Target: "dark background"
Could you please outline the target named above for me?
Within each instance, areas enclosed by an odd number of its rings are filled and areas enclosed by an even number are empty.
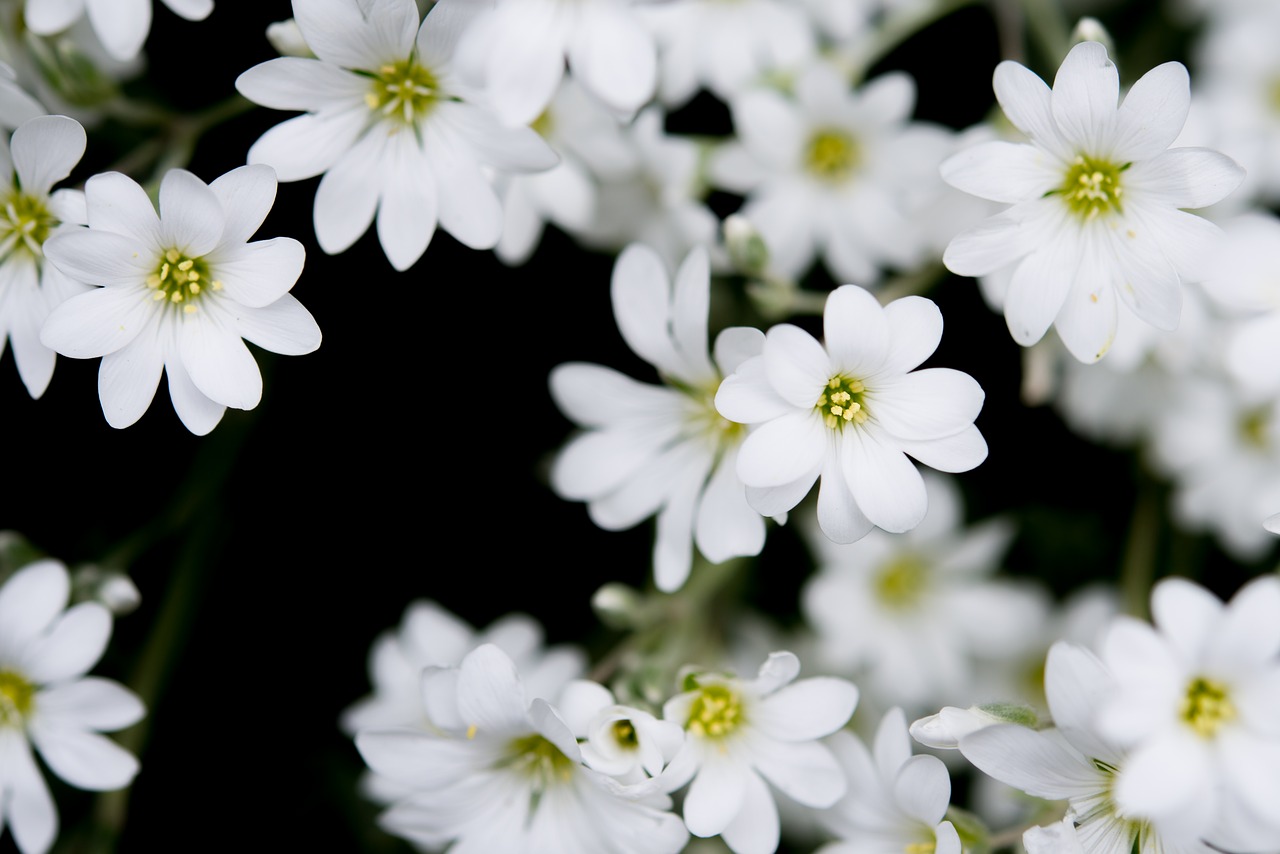
[[[140,742],[141,772],[131,788],[122,851],[291,848],[333,850],[409,850],[373,828],[374,809],[355,793],[361,759],[336,724],[341,710],[370,690],[365,668],[369,645],[417,597],[430,597],[478,626],[517,609],[537,616],[552,641],[584,642],[598,655],[613,639],[590,614],[589,597],[606,580],[647,583],[651,525],[614,534],[595,529],[582,506],[555,499],[539,474],[571,429],[546,394],[547,371],[568,359],[600,362],[652,382],[653,370],[624,348],[614,325],[607,290],[613,257],[579,250],[552,228],[530,264],[510,270],[486,252],[467,251],[438,229],[425,258],[404,274],[389,267],[372,232],[341,256],[327,257],[315,243],[310,214],[317,180],[282,185],[261,237],[291,235],[306,244],[308,264],[293,292],[315,316],[325,336],[318,353],[295,358],[257,352],[267,387],[255,412],[231,411],[208,438],[193,437],[178,422],[163,386],[141,422],[121,432],[106,426],[96,395],[97,362],[61,359],[44,399],[29,400],[8,357],[0,362],[7,483],[0,499],[0,522],[71,565],[126,554],[144,605],[117,623],[111,647],[96,671],[142,690],[153,676],[159,692],[149,703],[148,731],[122,735]],[[1137,489],[1163,493],[1130,454],[1093,447],[1070,435],[1049,408],[1025,409],[1019,399],[1021,353],[971,281],[950,277],[933,290],[948,327],[933,363],[964,370],[979,380],[988,396],[979,424],[992,449],[987,463],[960,478],[973,518],[1011,512],[1021,526],[1009,571],[1042,576],[1062,593],[1118,567]],[[130,91],[190,113],[232,96],[238,73],[275,55],[262,34],[267,24],[292,14],[285,0],[223,1],[205,23],[184,22],[157,3],[147,76]],[[910,69],[920,85],[919,117],[960,128],[981,120],[991,106],[990,72],[1001,55],[987,11],[971,7],[925,30],[876,67]],[[746,594],[785,624],[796,620],[796,595],[810,567],[792,531],[775,528]],[[255,108],[205,136],[189,168],[207,182],[243,163],[250,143],[287,115]],[[51,780],[65,828],[60,850],[96,850],[102,836],[86,829],[96,798]],[[1208,560],[1214,585],[1229,593],[1248,573],[1227,563],[1205,538],[1172,535],[1160,541],[1161,556]],[[724,111],[705,98],[670,119],[675,131],[726,131]],[[96,149],[92,146],[77,180],[109,166],[122,152]],[[169,596],[178,600],[161,642],[148,641]],[[1140,31],[1146,18],[1116,18],[1117,29]],[[731,211],[735,200],[717,197],[718,214]]]

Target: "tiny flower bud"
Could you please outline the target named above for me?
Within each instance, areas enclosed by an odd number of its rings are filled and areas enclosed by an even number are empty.
[[[601,621],[609,627],[622,630],[634,628],[639,623],[644,604],[643,596],[633,588],[620,583],[608,583],[597,590],[591,601],[592,607]]]
[[[291,18],[273,23],[267,26],[266,37],[274,49],[284,56],[311,58],[315,56],[305,41],[295,19]]]
[[[769,254],[767,246],[757,230],[744,216],[733,214],[726,218],[723,225],[723,236],[731,262],[738,271],[749,276],[759,276],[767,270],[769,261]]]
[[[1098,42],[1106,48],[1109,54],[1114,52],[1114,43],[1109,33],[1100,21],[1095,18],[1086,16],[1081,18],[1076,25],[1072,34],[1072,43],[1091,42]]]

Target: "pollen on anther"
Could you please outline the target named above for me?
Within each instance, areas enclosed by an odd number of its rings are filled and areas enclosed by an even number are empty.
[[[474,723],[468,726],[466,733],[466,737],[470,740],[474,738],[477,732],[477,727]]]

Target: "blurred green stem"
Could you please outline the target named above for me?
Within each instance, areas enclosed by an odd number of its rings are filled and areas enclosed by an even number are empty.
[[[1160,529],[1160,514],[1161,492],[1155,482],[1144,473],[1140,477],[1136,503],[1131,521],[1120,573],[1120,591],[1125,612],[1141,619],[1148,618],[1148,599],[1155,577],[1155,566]]]
[[[961,8],[973,4],[977,0],[937,0],[927,4],[909,4],[905,9],[887,15],[877,32],[854,62],[850,72],[851,83],[858,85],[872,67],[921,30]]]
[[[124,100],[114,102],[109,114],[124,124],[154,126],[160,128],[155,136],[133,149],[105,171],[121,172],[140,181],[154,197],[162,176],[172,168],[184,168],[190,163],[196,144],[207,131],[253,108],[254,104],[238,94],[193,115],[176,115]],[[149,173],[145,181],[141,179],[149,167]]]

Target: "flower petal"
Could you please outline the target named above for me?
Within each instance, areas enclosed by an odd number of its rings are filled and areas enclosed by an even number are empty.
[[[943,330],[943,316],[934,301],[922,297],[908,296],[893,301],[883,308],[888,325],[888,352],[879,371],[885,375],[903,374],[913,370],[934,353],[940,341]]]
[[[242,308],[236,311],[236,331],[244,339],[268,351],[285,355],[301,355],[313,352],[320,346],[322,334],[312,314],[292,295],[286,294],[269,305],[259,308]]]
[[[707,756],[693,780],[684,803],[683,815],[689,831],[696,836],[707,837],[716,835],[724,831],[742,810],[747,796],[748,778],[756,775],[731,755],[717,755],[713,753]]]
[[[817,514],[819,525],[824,535],[835,543],[845,544],[861,540],[874,526],[859,508],[848,486],[837,454],[826,454],[823,460],[823,469],[820,481]]]
[[[286,56],[268,60],[245,71],[235,80],[235,87],[240,94],[257,104],[272,109],[310,112],[319,110],[335,102],[360,100],[371,88],[371,80],[319,59]]]
[[[500,237],[503,220],[501,206],[491,186],[482,173],[474,155],[463,140],[450,133],[442,132],[432,122],[426,126],[424,148],[431,153],[429,160],[438,191],[439,224],[461,243],[473,249],[488,249],[493,247]]]
[[[811,415],[835,370],[827,351],[808,333],[792,324],[777,324],[767,332],[763,354],[765,372],[774,391],[791,405],[807,410],[804,414]]]
[[[1190,106],[1190,85],[1187,70],[1180,62],[1166,62],[1148,71],[1130,88],[1118,110],[1115,132],[1111,154],[1116,161],[1121,163],[1146,160],[1156,156],[1169,147],[1182,131]]]
[[[138,696],[117,682],[97,677],[85,677],[74,681],[51,686],[39,691],[38,714],[42,721],[53,722],[58,726],[99,731],[115,731],[136,723],[145,715],[145,708]]]
[[[122,788],[132,780],[139,768],[137,759],[113,741],[99,734],[73,728],[47,727],[37,718],[30,725],[31,738],[42,758],[59,777],[76,787],[93,791],[107,791]]]
[[[568,45],[567,58],[575,80],[616,113],[631,115],[654,95],[657,76],[657,59],[653,38],[633,12],[625,6],[588,5],[581,7],[582,17],[575,33]]]
[[[31,195],[46,195],[55,183],[67,177],[84,154],[87,139],[83,128],[75,120],[62,116],[42,116],[26,122],[13,132],[11,146],[13,163],[24,193]]]
[[[1066,300],[1076,276],[1078,244],[1070,230],[1064,228],[1057,238],[1026,256],[1016,267],[1005,299],[1004,312],[1008,328],[1015,341],[1025,347],[1037,343],[1053,323]]]
[[[743,362],[736,371],[720,383],[715,396],[716,409],[724,418],[738,423],[753,424],[773,420],[795,410],[792,404],[780,397],[768,380],[764,358],[752,357]]]
[[[735,854],[770,854],[777,849],[780,836],[780,827],[777,807],[772,796],[764,782],[754,771],[744,770],[745,777],[741,807],[728,825],[722,829],[721,834],[725,842]]]
[[[894,799],[904,813],[926,825],[933,826],[941,821],[949,804],[951,792],[950,778],[945,765],[935,755],[912,756],[899,770],[893,782]]]
[[[11,727],[0,728],[0,790],[8,795],[0,806],[0,826],[7,819],[18,847],[21,852],[46,852],[52,847],[58,831],[58,817],[54,802],[32,755],[26,738],[21,730]]]
[[[434,234],[437,217],[436,185],[432,178],[426,157],[411,134],[401,133],[389,139],[383,153],[384,159],[380,166],[382,185],[376,223],[379,241],[391,264],[398,272],[408,269],[424,254]]]
[[[1082,42],[1073,47],[1058,70],[1053,87],[1051,105],[1054,120],[1063,138],[1083,153],[1103,157],[1111,155],[1110,144],[1114,137],[1119,91],[1118,73],[1115,64],[1108,58],[1106,48],[1098,42]]]
[[[859,699],[858,688],[847,680],[831,677],[812,677],[793,682],[765,697],[752,709],[751,724],[771,739],[786,742],[799,742],[812,741],[829,735],[844,726],[852,715]]]
[[[165,371],[170,398],[176,413],[186,428],[195,435],[207,435],[218,424],[225,413],[226,407],[210,399],[196,387],[176,353],[170,355],[165,364]]]
[[[814,411],[789,413],[763,424],[751,432],[744,441],[739,453],[737,472],[743,483],[750,487],[777,487],[792,483],[817,469],[829,446],[828,430]]]
[[[723,454],[711,475],[699,504],[694,533],[697,548],[711,563],[720,563],[732,557],[758,555],[763,547],[766,534],[764,520],[747,502],[745,487],[736,475],[737,447],[729,447]]]
[[[891,380],[882,380],[874,390],[874,398],[867,401],[867,409],[877,425],[894,438],[921,440],[939,439],[956,433],[972,425],[982,407],[985,397],[982,387],[968,374],[948,368],[930,368],[902,375]]]
[[[215,402],[236,409],[253,409],[261,399],[262,387],[261,374],[256,362],[236,330],[233,318],[217,316],[211,311],[192,315],[190,321],[183,324],[178,340],[178,353],[192,381],[201,392]]]
[[[1062,182],[1064,170],[1061,160],[1035,145],[1013,143],[1005,141],[987,141],[963,150],[945,160],[941,165],[941,176],[948,184],[972,195],[998,202],[1013,204],[1039,198]]]
[[[105,354],[99,369],[98,390],[104,416],[112,427],[122,429],[132,425],[147,411],[155,395],[163,369],[165,354],[156,339],[157,332],[153,329],[137,335],[127,344],[118,350]]]
[[[927,496],[923,481],[914,464],[887,437],[865,426],[844,430],[841,448],[843,473],[860,509],[876,525],[890,532],[899,533],[915,527],[924,517],[927,507]]]
[[[225,217],[225,225],[222,235],[222,246],[246,243],[260,227],[273,206],[276,197],[277,181],[274,169],[264,164],[242,166],[227,172],[208,186],[222,206]]]
[[[32,563],[14,573],[0,588],[0,649],[11,650],[21,647],[46,630],[66,607],[70,590],[70,582],[66,567],[54,560],[47,559]]]
[[[112,626],[110,613],[103,606],[93,602],[84,602],[70,608],[57,619],[46,633],[28,643],[22,653],[22,670],[29,679],[38,683],[54,683],[83,675],[100,659],[110,636]]]
[[[366,231],[372,222],[377,208],[381,183],[381,165],[387,146],[387,135],[376,126],[337,158],[322,178],[316,192],[313,214],[317,240],[327,254],[337,254],[346,250]]]
[[[366,127],[368,111],[364,103],[359,101],[351,105],[318,113],[301,115],[285,121],[266,131],[249,149],[247,157],[248,164],[264,164],[275,168],[279,181],[289,182],[313,177],[328,170],[357,143]]]
[[[997,66],[993,76],[994,92],[1001,107],[1011,123],[1025,134],[1038,146],[1065,160],[1074,156],[1071,146],[1062,138],[1052,112],[1052,92],[1042,79],[1024,66],[1016,62],[1005,60]]]

